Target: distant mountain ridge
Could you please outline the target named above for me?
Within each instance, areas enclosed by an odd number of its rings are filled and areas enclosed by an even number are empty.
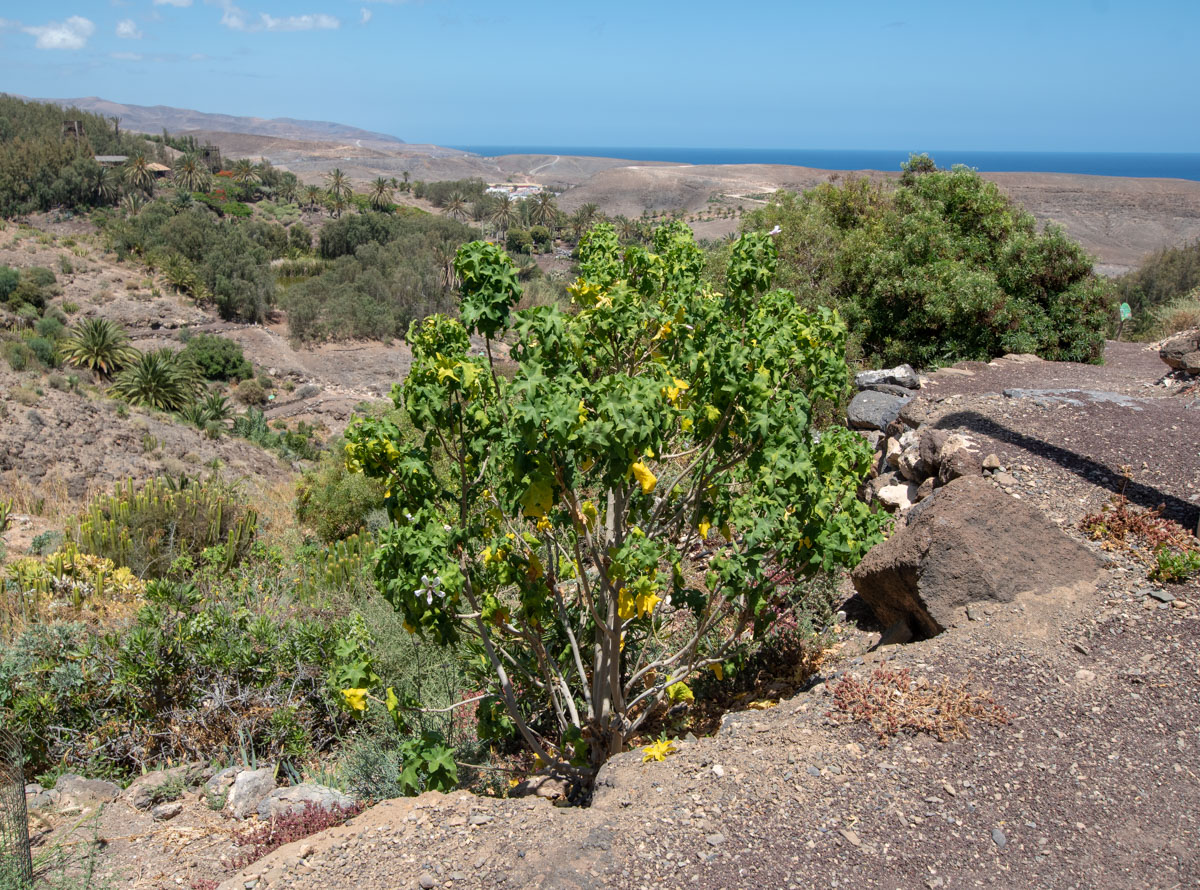
[[[145,106],[115,102],[96,97],[66,99],[54,98],[36,99],[32,101],[51,103],[64,107],[74,107],[111,117],[120,117],[122,127],[135,132],[158,133],[165,128],[174,134],[190,130],[201,130],[266,136],[303,141],[347,142],[367,142],[397,146],[406,144],[403,140],[391,135],[369,131],[333,122],[282,118],[269,119],[210,113],[161,105]]]

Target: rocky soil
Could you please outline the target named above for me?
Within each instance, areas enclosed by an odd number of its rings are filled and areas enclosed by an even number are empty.
[[[605,766],[590,808],[561,808],[539,798],[498,800],[458,793],[384,802],[339,827],[293,843],[244,868],[233,868],[236,824],[222,819],[192,793],[169,822],[158,822],[122,797],[99,815],[103,870],[125,887],[240,890],[439,887],[568,888],[915,887],[1178,888],[1200,884],[1200,585],[1150,582],[1145,561],[1129,551],[1106,549],[1080,532],[1079,520],[1123,489],[1135,503],[1157,506],[1194,525],[1200,494],[1200,399],[1157,383],[1166,368],[1143,346],[1109,343],[1107,365],[1096,367],[1016,360],[961,365],[932,374],[905,414],[972,440],[1001,460],[1002,470],[981,478],[996,496],[1022,499],[1095,555],[1100,568],[1077,584],[972,607],[967,619],[934,638],[880,646],[882,629],[848,584],[836,647],[809,689],[769,707],[727,715],[715,737],[684,739],[665,761],[644,763],[636,749]],[[882,738],[866,724],[844,720],[837,704],[846,677],[870,683],[878,668],[911,672],[898,704],[935,690],[988,694],[1004,720],[965,718],[966,738],[906,731]],[[44,846],[69,832],[69,821],[51,811],[40,814]]]

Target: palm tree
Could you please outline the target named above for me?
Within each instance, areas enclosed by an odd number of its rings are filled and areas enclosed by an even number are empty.
[[[499,200],[491,212],[489,219],[498,229],[502,238],[506,235],[508,229],[517,219],[517,210],[507,196],[501,195]]]
[[[448,291],[454,287],[456,283],[455,261],[457,248],[455,243],[451,241],[444,241],[433,244],[432,254],[440,272],[443,291]]]
[[[298,192],[299,185],[296,175],[290,172],[287,172],[282,175],[278,191],[279,196],[287,203],[292,203],[296,201]]]
[[[135,191],[125,194],[123,201],[123,206],[126,212],[130,215],[136,215],[145,204],[145,196]]]
[[[641,232],[640,227],[638,223],[622,215],[617,217],[616,224],[616,229],[619,240],[625,243],[630,243],[639,239]]]
[[[194,155],[188,154],[178,160],[173,171],[172,178],[178,188],[188,192],[198,192],[207,191],[211,180],[211,176],[206,166]]]
[[[554,195],[547,191],[541,191],[530,199],[530,218],[533,223],[553,229],[557,221],[558,211]]]
[[[304,202],[309,210],[315,210],[322,202],[324,195],[323,189],[316,185],[307,185],[304,190]]]
[[[468,206],[461,193],[456,191],[451,194],[444,205],[444,210],[445,214],[461,221],[465,219],[468,215]]]
[[[111,168],[99,167],[95,175],[93,186],[93,192],[98,202],[104,204],[110,204],[115,203],[120,193],[119,183],[116,176]]]
[[[339,168],[335,168],[326,175],[326,186],[331,196],[337,196],[342,198],[348,200],[352,192],[351,186],[347,177]]]
[[[126,184],[130,189],[140,191],[146,194],[152,194],[154,186],[154,177],[149,168],[149,162],[144,154],[139,154],[127,159],[123,172],[123,177]]]
[[[134,405],[140,405],[164,411],[179,411],[195,399],[201,387],[195,368],[179,358],[177,353],[167,347],[140,355],[131,366],[119,374],[114,381],[111,392]]]
[[[392,203],[392,186],[388,179],[383,177],[379,177],[372,182],[369,194],[369,199],[371,207],[377,211],[386,209],[391,207]]]
[[[579,207],[576,213],[577,217],[582,221],[587,228],[590,228],[597,220],[599,216],[599,207],[594,203],[585,203]]]
[[[410,173],[406,170],[402,172],[402,183],[401,190],[405,192],[411,191]]]
[[[248,159],[241,159],[236,161],[231,169],[233,181],[240,185],[247,186],[253,185],[259,181],[259,175],[253,163]]]
[[[127,335],[123,328],[108,319],[94,318],[81,321],[60,343],[60,352],[64,360],[75,366],[90,370],[98,382],[109,379],[111,375],[132,363],[138,356],[138,351],[130,345]]]
[[[326,202],[331,214],[334,218],[339,218],[349,205],[349,200],[347,196],[340,192],[329,191]]]

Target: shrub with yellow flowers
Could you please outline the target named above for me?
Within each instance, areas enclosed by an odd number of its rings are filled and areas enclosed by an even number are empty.
[[[703,281],[704,257],[685,224],[671,223],[657,230],[651,250],[634,245],[622,252],[611,225],[598,225],[579,244],[581,276],[570,288],[577,312],[549,305],[512,313],[521,292],[513,262],[497,246],[476,241],[459,249],[455,266],[462,283],[461,321],[434,315],[410,327],[413,369],[392,394],[419,432],[415,441],[386,418],[359,419],[347,432],[347,465],[383,482],[392,523],[379,537],[376,583],[414,632],[443,644],[468,647],[490,678],[490,695],[477,708],[484,733],[511,729],[544,761],[585,780],[625,747],[659,705],[685,700],[686,680],[701,670],[719,675],[736,651],[765,633],[779,568],[799,577],[854,564],[879,536],[882,522],[854,497],[871,457],[863,439],[839,427],[815,431],[812,417],[848,390],[844,325],[833,310],[803,311],[790,292],[770,289],[777,257],[771,235],[746,234],[733,245],[725,294]],[[504,367],[493,346],[503,335],[516,370]],[[472,349],[470,334],[481,336],[484,349]]]

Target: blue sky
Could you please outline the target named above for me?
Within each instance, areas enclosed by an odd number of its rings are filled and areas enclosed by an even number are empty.
[[[120,102],[182,106],[210,112],[332,120],[390,133],[416,143],[863,149],[925,147],[984,150],[1200,151],[1196,58],[1200,57],[1200,3],[1195,0],[963,0],[940,2],[864,0],[725,3],[610,0],[604,3],[449,0],[85,0],[0,1],[0,90],[34,96],[69,97],[94,95]]]

